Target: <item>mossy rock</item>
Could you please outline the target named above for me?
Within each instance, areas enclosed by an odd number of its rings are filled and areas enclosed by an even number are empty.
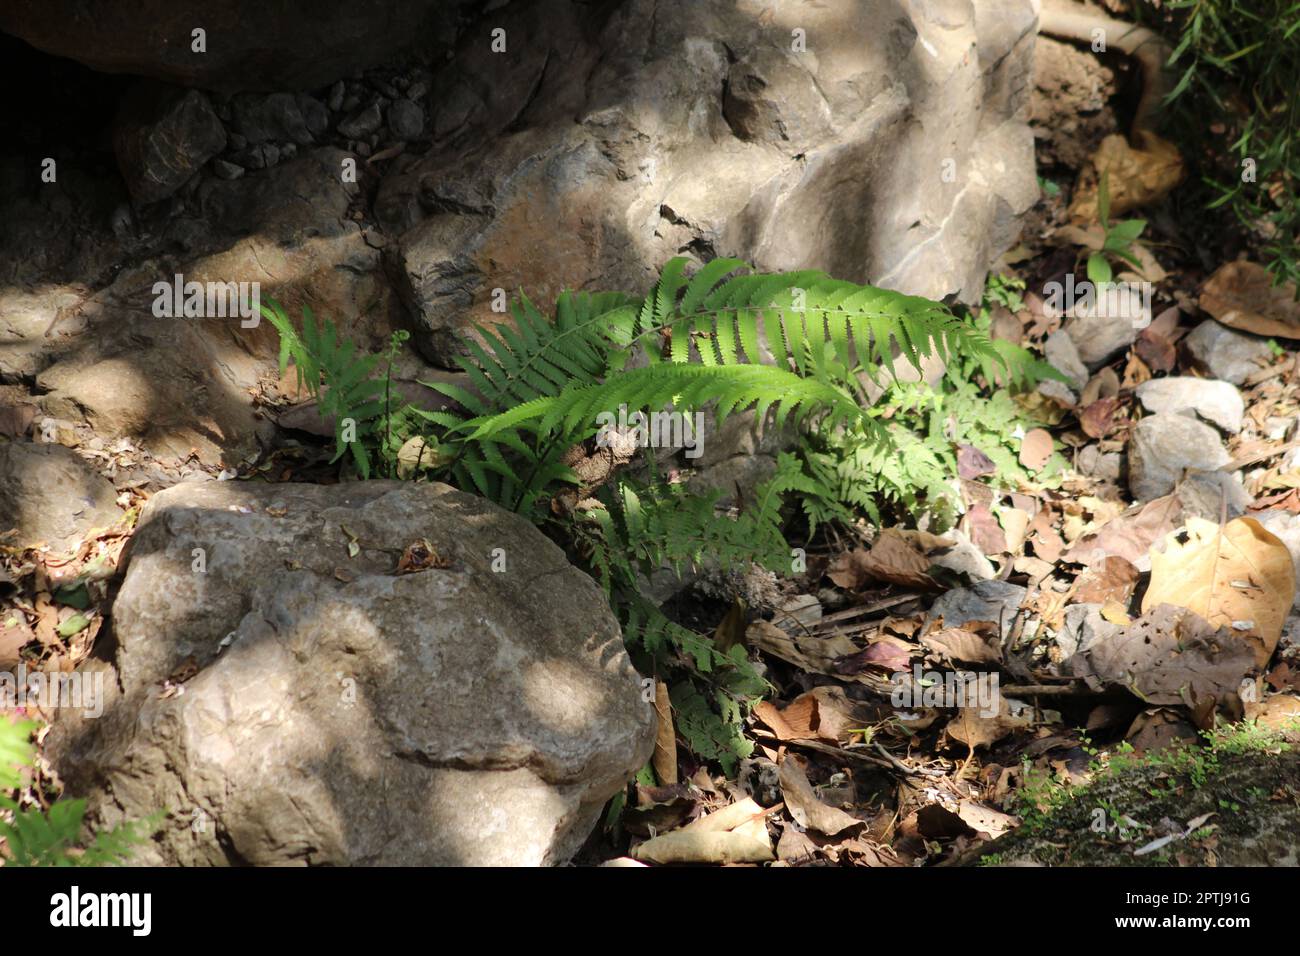
[[[963,863],[978,865],[1108,866],[1294,866],[1300,864],[1300,752],[1293,746],[1267,750],[1217,751],[1206,748],[1140,761],[1105,774],[1043,817],[1030,817],[1019,829],[985,845]],[[1207,814],[1213,814],[1189,836],[1174,839],[1154,850],[1138,856],[1136,851]],[[1100,832],[1099,820],[1104,819],[1107,832]],[[1115,826],[1118,817],[1125,829]]]

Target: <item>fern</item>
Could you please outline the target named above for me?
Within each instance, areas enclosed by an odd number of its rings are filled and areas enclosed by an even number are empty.
[[[36,750],[29,740],[36,726],[32,721],[14,722],[0,718],[0,811],[9,815],[8,823],[0,817],[0,839],[5,847],[4,866],[96,866],[119,865],[128,862],[135,849],[157,831],[162,815],[122,824],[114,829],[95,832],[84,846],[80,846],[86,806],[84,800],[58,800],[47,811],[36,807],[24,807],[6,794],[23,786],[22,767],[32,766]]]
[[[1018,387],[1057,373],[933,301],[830,278],[815,270],[773,275],[751,273],[739,259],[715,259],[688,277],[686,259],[670,260],[652,291],[640,298],[618,293],[563,293],[548,318],[523,294],[511,306],[512,323],[476,328],[458,362],[471,387],[423,382],[456,402],[465,412],[410,409],[354,418],[367,424],[367,436],[400,418],[438,431],[439,467],[456,486],[472,490],[553,530],[589,566],[619,616],[629,648],[691,676],[672,687],[679,729],[701,756],[720,761],[729,773],[748,746],[741,732],[746,709],[767,685],[740,645],[722,654],[710,639],[676,623],[639,593],[639,577],[660,568],[743,568],[754,562],[778,572],[789,568],[790,552],[784,533],[787,498],[797,494],[811,535],[823,522],[852,519],[851,506],[878,517],[874,498],[890,484],[859,481],[869,467],[887,476],[898,460],[891,426],[867,400],[859,376],[888,384],[899,360],[920,368],[928,355],[947,361],[951,375]],[[695,495],[648,474],[620,473],[594,489],[581,489],[582,506],[558,519],[538,505],[560,486],[581,483],[567,463],[572,448],[591,444],[603,414],[619,408],[689,410],[714,406],[718,422],[741,409],[799,424],[810,434],[854,436],[853,465],[836,460],[835,449],[779,456],[776,473],[733,513],[719,508],[719,494]],[[341,382],[334,410],[366,409],[375,414],[374,365],[338,343],[333,325],[317,328],[308,313],[299,337],[278,305],[265,313],[281,333],[281,370],[291,357],[313,393]],[[905,500],[906,474],[899,474],[895,496]]]
[[[334,323],[328,320],[318,324],[309,308],[304,307],[301,336],[297,333],[282,306],[273,299],[261,304],[260,309],[280,335],[279,367],[281,376],[286,373],[289,361],[293,360],[298,385],[317,401],[321,418],[334,422],[336,451],[332,461],[337,461],[350,451],[357,471],[364,478],[370,477],[372,466],[369,448],[383,441],[387,453],[387,423],[394,413],[388,402],[388,380],[375,379],[374,372],[384,356],[377,354],[361,354],[352,342],[342,340]]]

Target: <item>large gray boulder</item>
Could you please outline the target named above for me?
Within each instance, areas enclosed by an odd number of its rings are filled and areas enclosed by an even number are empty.
[[[100,720],[61,719],[50,750],[72,794],[88,797],[94,818],[107,823],[168,808],[173,815],[142,861],[176,864],[545,864],[566,861],[590,833],[604,804],[651,755],[655,717],[621,642],[620,630],[598,587],[524,519],[445,486],[376,481],[335,486],[196,483],[177,485],[150,500],[130,549],[126,578],[114,606],[117,682]],[[430,554],[412,556],[410,545],[429,547]]]
[[[512,4],[490,15],[508,36],[528,39],[497,54],[473,35],[434,78],[433,149],[418,159],[404,160],[381,182],[374,213],[391,236],[391,269],[420,332],[416,342],[433,362],[449,364],[460,333],[476,324],[502,321],[492,308],[495,289],[523,290],[547,304],[564,288],[645,290],[672,255],[736,256],[767,270],[819,268],[841,277],[924,295],[979,300],[987,267],[1018,235],[1018,218],[1037,198],[1032,137],[1025,120],[1036,21],[1031,0],[905,5],[894,0],[854,0],[828,5],[775,5],[757,0],[628,0],[598,13],[581,3]]]
[[[43,542],[58,550],[76,546],[90,529],[109,527],[123,515],[115,503],[116,491],[112,484],[69,448],[49,443],[5,442],[0,445],[0,534],[14,528],[18,532],[13,544],[30,547]]]

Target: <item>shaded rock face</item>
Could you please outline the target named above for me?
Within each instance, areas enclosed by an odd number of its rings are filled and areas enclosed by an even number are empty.
[[[133,197],[140,202],[154,202],[171,195],[195,174],[202,165],[226,147],[226,132],[205,95],[198,91],[149,86],[136,88],[124,101],[121,116],[116,124],[114,145],[127,186]]]
[[[445,486],[379,482],[331,486],[185,483],[154,496],[144,512],[114,611],[118,686],[98,721],[64,715],[54,732],[51,751],[72,793],[90,798],[91,812],[105,822],[171,808],[173,816],[147,863],[490,865],[561,863],[581,846],[605,803],[651,755],[655,718],[599,588],[524,519]],[[395,575],[405,546],[425,538],[446,566]],[[187,668],[198,671],[175,697],[160,698],[161,682]],[[195,571],[196,549],[202,549],[205,570]]]
[[[602,19],[580,4],[512,5],[491,14],[507,32],[530,40],[499,55],[473,36],[434,77],[433,148],[381,182],[374,212],[388,233],[402,236],[391,252],[391,270],[421,334],[418,343],[434,362],[449,363],[457,335],[475,322],[501,321],[492,309],[493,289],[524,289],[544,302],[565,288],[645,289],[673,254],[735,255],[764,269],[821,268],[837,276],[936,297],[978,298],[987,266],[1014,238],[1017,218],[1037,197],[1031,136],[1024,119],[1036,20],[1030,2],[904,6],[892,0],[866,0],[786,11],[757,2],[627,2],[607,8]]]
[[[31,546],[43,541],[57,550],[77,544],[88,530],[110,526],[123,514],[115,503],[116,493],[113,485],[69,449],[57,444],[8,442],[0,445],[0,532],[17,529],[16,545]]]
[[[305,89],[375,65],[421,44],[443,50],[454,40],[463,17],[471,8],[483,5],[475,0],[372,0],[361,4],[340,0],[291,0],[213,4],[182,0],[143,0],[128,4],[94,4],[92,12],[82,0],[13,0],[0,8],[0,30],[15,35],[39,49],[108,73],[129,73],[205,89],[244,90]],[[205,50],[194,50],[194,29],[205,30]]]

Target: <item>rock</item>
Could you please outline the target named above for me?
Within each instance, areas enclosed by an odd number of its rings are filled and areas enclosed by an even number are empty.
[[[0,532],[17,529],[17,537],[8,543],[32,547],[43,540],[58,552],[76,546],[91,528],[105,528],[123,515],[115,503],[116,492],[112,484],[69,448],[56,444],[9,442],[0,445]]]
[[[345,85],[341,79],[331,87],[327,104],[328,107],[331,112],[339,112],[342,107],[345,94]]]
[[[1004,638],[1009,632],[1015,616],[1028,591],[1025,587],[996,580],[987,580],[970,587],[947,591],[934,602],[927,616],[928,623],[942,616],[944,627],[958,627],[970,621],[991,621],[999,624]]]
[[[144,510],[114,609],[119,688],[99,720],[60,719],[49,749],[70,793],[88,799],[91,818],[106,823],[170,807],[175,817],[138,862],[189,865],[533,865],[565,862],[587,838],[605,803],[651,756],[655,717],[599,587],[525,519],[443,485],[376,481],[331,486],[202,482],[181,484],[155,495]],[[449,565],[394,575],[404,548],[425,539]],[[160,698],[159,684],[188,660],[197,671],[178,696]],[[206,556],[202,574],[193,570],[197,548]],[[507,570],[493,570],[499,552]]]
[[[1068,378],[1075,391],[1082,391],[1089,379],[1089,371],[1083,363],[1073,339],[1064,331],[1058,330],[1047,337],[1044,346],[1044,357],[1049,364]]]
[[[1218,523],[1225,509],[1228,521],[1245,513],[1253,500],[1234,476],[1223,471],[1197,472],[1190,472],[1176,487],[1176,493],[1182,504],[1184,514],[1195,516]]]
[[[1122,473],[1123,457],[1117,452],[1109,452],[1103,453],[1096,444],[1089,444],[1079,450],[1076,461],[1076,467],[1081,474],[1107,481],[1118,481]]]
[[[390,132],[395,139],[405,141],[413,140],[421,136],[424,124],[424,111],[420,106],[408,99],[396,99],[389,108],[387,120]]]
[[[1228,382],[1178,376],[1149,379],[1137,387],[1135,395],[1147,410],[1152,412],[1197,415],[1232,435],[1240,431],[1244,414],[1244,403],[1237,389]]]
[[[296,319],[307,302],[318,316],[342,322],[349,337],[366,349],[377,349],[387,337],[396,305],[381,267],[381,253],[365,242],[360,226],[347,215],[359,186],[341,181],[342,150],[321,147],[277,166],[262,175],[229,180],[206,178],[197,196],[201,227],[182,259],[161,275],[156,261],[121,270],[112,284],[88,297],[31,300],[14,318],[22,318],[21,335],[13,350],[31,349],[21,363],[34,371],[43,415],[87,422],[104,438],[130,437],[157,457],[187,458],[192,452],[207,465],[230,465],[254,451],[270,424],[255,416],[251,398],[260,379],[274,368],[279,342],[268,322],[245,328],[241,318],[159,318],[152,315],[153,283],[177,271],[194,282],[260,282],[260,297],[276,297]],[[77,308],[77,317],[60,320],[59,331],[76,339],[43,336],[57,308]],[[0,363],[7,350],[0,337]],[[180,244],[169,232],[164,241]],[[0,316],[6,297],[0,292]]]
[[[1265,339],[1230,329],[1213,320],[1206,320],[1199,325],[1185,338],[1183,345],[1197,367],[1213,377],[1235,385],[1241,385],[1248,377],[1268,364],[1273,355]]]
[[[1296,866],[1300,861],[1295,834],[1300,831],[1300,806],[1293,800],[1240,799],[1242,794],[1292,793],[1300,786],[1300,754],[1295,751],[1296,734],[1289,732],[1289,747],[1224,748],[1210,755],[1199,745],[1183,759],[1126,760],[1127,765],[1096,777],[1088,787],[1073,792],[1033,826],[1023,826],[979,847],[977,854],[995,854],[1006,866],[1172,867],[1189,858],[1190,864],[1223,867]],[[1176,838],[1141,855],[1137,852],[1163,837],[1184,835],[1192,821],[1205,820],[1216,827],[1210,841]],[[1127,831],[1116,829],[1101,839],[1095,828],[1098,807],[1135,822]],[[1208,761],[1213,772],[1202,772]]]
[[[251,144],[288,141],[309,145],[314,140],[300,107],[300,98],[290,93],[273,93],[268,95],[245,93],[232,97],[232,121],[234,129]]]
[[[993,579],[997,574],[990,560],[974,545],[962,530],[953,529],[945,533],[945,537],[957,542],[954,546],[944,551],[933,554],[931,558],[932,564],[965,576],[972,581],[985,581]]]
[[[338,125],[338,132],[342,135],[351,138],[363,138],[378,130],[383,121],[378,103],[371,103],[369,106],[353,114]]]
[[[146,83],[135,86],[124,99],[114,126],[113,143],[118,166],[134,199],[142,203],[152,203],[171,196],[208,161],[226,148],[226,132],[204,93],[194,90],[187,91]]]
[[[281,0],[275,3],[208,4],[197,0],[145,0],[99,8],[89,17],[81,0],[14,0],[0,6],[0,30],[19,37],[36,48],[77,61],[98,71],[146,76],[188,86],[232,92],[242,90],[314,89],[353,72],[385,63],[417,48],[421,54],[439,58],[454,45],[462,29],[478,19],[469,15],[474,0],[375,0],[360,5],[342,0]],[[206,31],[204,50],[196,50],[192,31],[198,26]]]
[[[319,100],[309,95],[299,94],[297,98],[297,104],[308,132],[313,138],[318,140],[328,132],[331,121],[328,108]]]
[[[1134,429],[1127,449],[1130,490],[1136,500],[1142,502],[1160,497],[1172,491],[1187,470],[1212,471],[1228,464],[1231,459],[1214,429],[1190,417],[1171,413],[1162,413],[1143,418]]]
[[[1075,345],[1080,359],[1091,369],[1095,370],[1135,342],[1141,330],[1150,325],[1151,319],[1149,304],[1143,302],[1140,294],[1132,288],[1119,285],[1113,294],[1094,296],[1088,307],[1079,307],[1071,312],[1063,328]]]
[[[230,180],[237,179],[245,173],[245,168],[232,162],[217,158],[212,161],[213,172],[222,179]]]
[[[847,0],[842,6],[800,10],[799,23],[771,32],[748,12],[726,3],[665,0],[656,7],[630,4],[601,7],[512,4],[493,11],[494,24],[531,40],[509,59],[471,43],[439,68],[430,86],[440,92],[431,135],[439,146],[384,177],[375,200],[376,217],[395,241],[390,266],[417,328],[416,345],[436,364],[452,366],[462,331],[502,319],[491,307],[494,289],[526,289],[533,300],[549,304],[563,288],[643,290],[679,250],[739,257],[766,271],[818,267],[838,277],[924,295],[978,301],[988,266],[1018,235],[1018,217],[1038,199],[1031,137],[1023,119],[1036,17],[1030,0],[1011,0],[992,12],[917,4],[905,14],[889,0]],[[827,41],[805,55],[788,51],[793,25]],[[863,42],[843,45],[829,38],[852,35]]]
[[[1071,604],[1065,608],[1062,627],[1055,633],[1054,638],[1066,674],[1072,673],[1068,660],[1077,653],[1087,650],[1099,641],[1104,641],[1119,632],[1119,627],[1101,617],[1100,612],[1102,605],[1093,603]]]

